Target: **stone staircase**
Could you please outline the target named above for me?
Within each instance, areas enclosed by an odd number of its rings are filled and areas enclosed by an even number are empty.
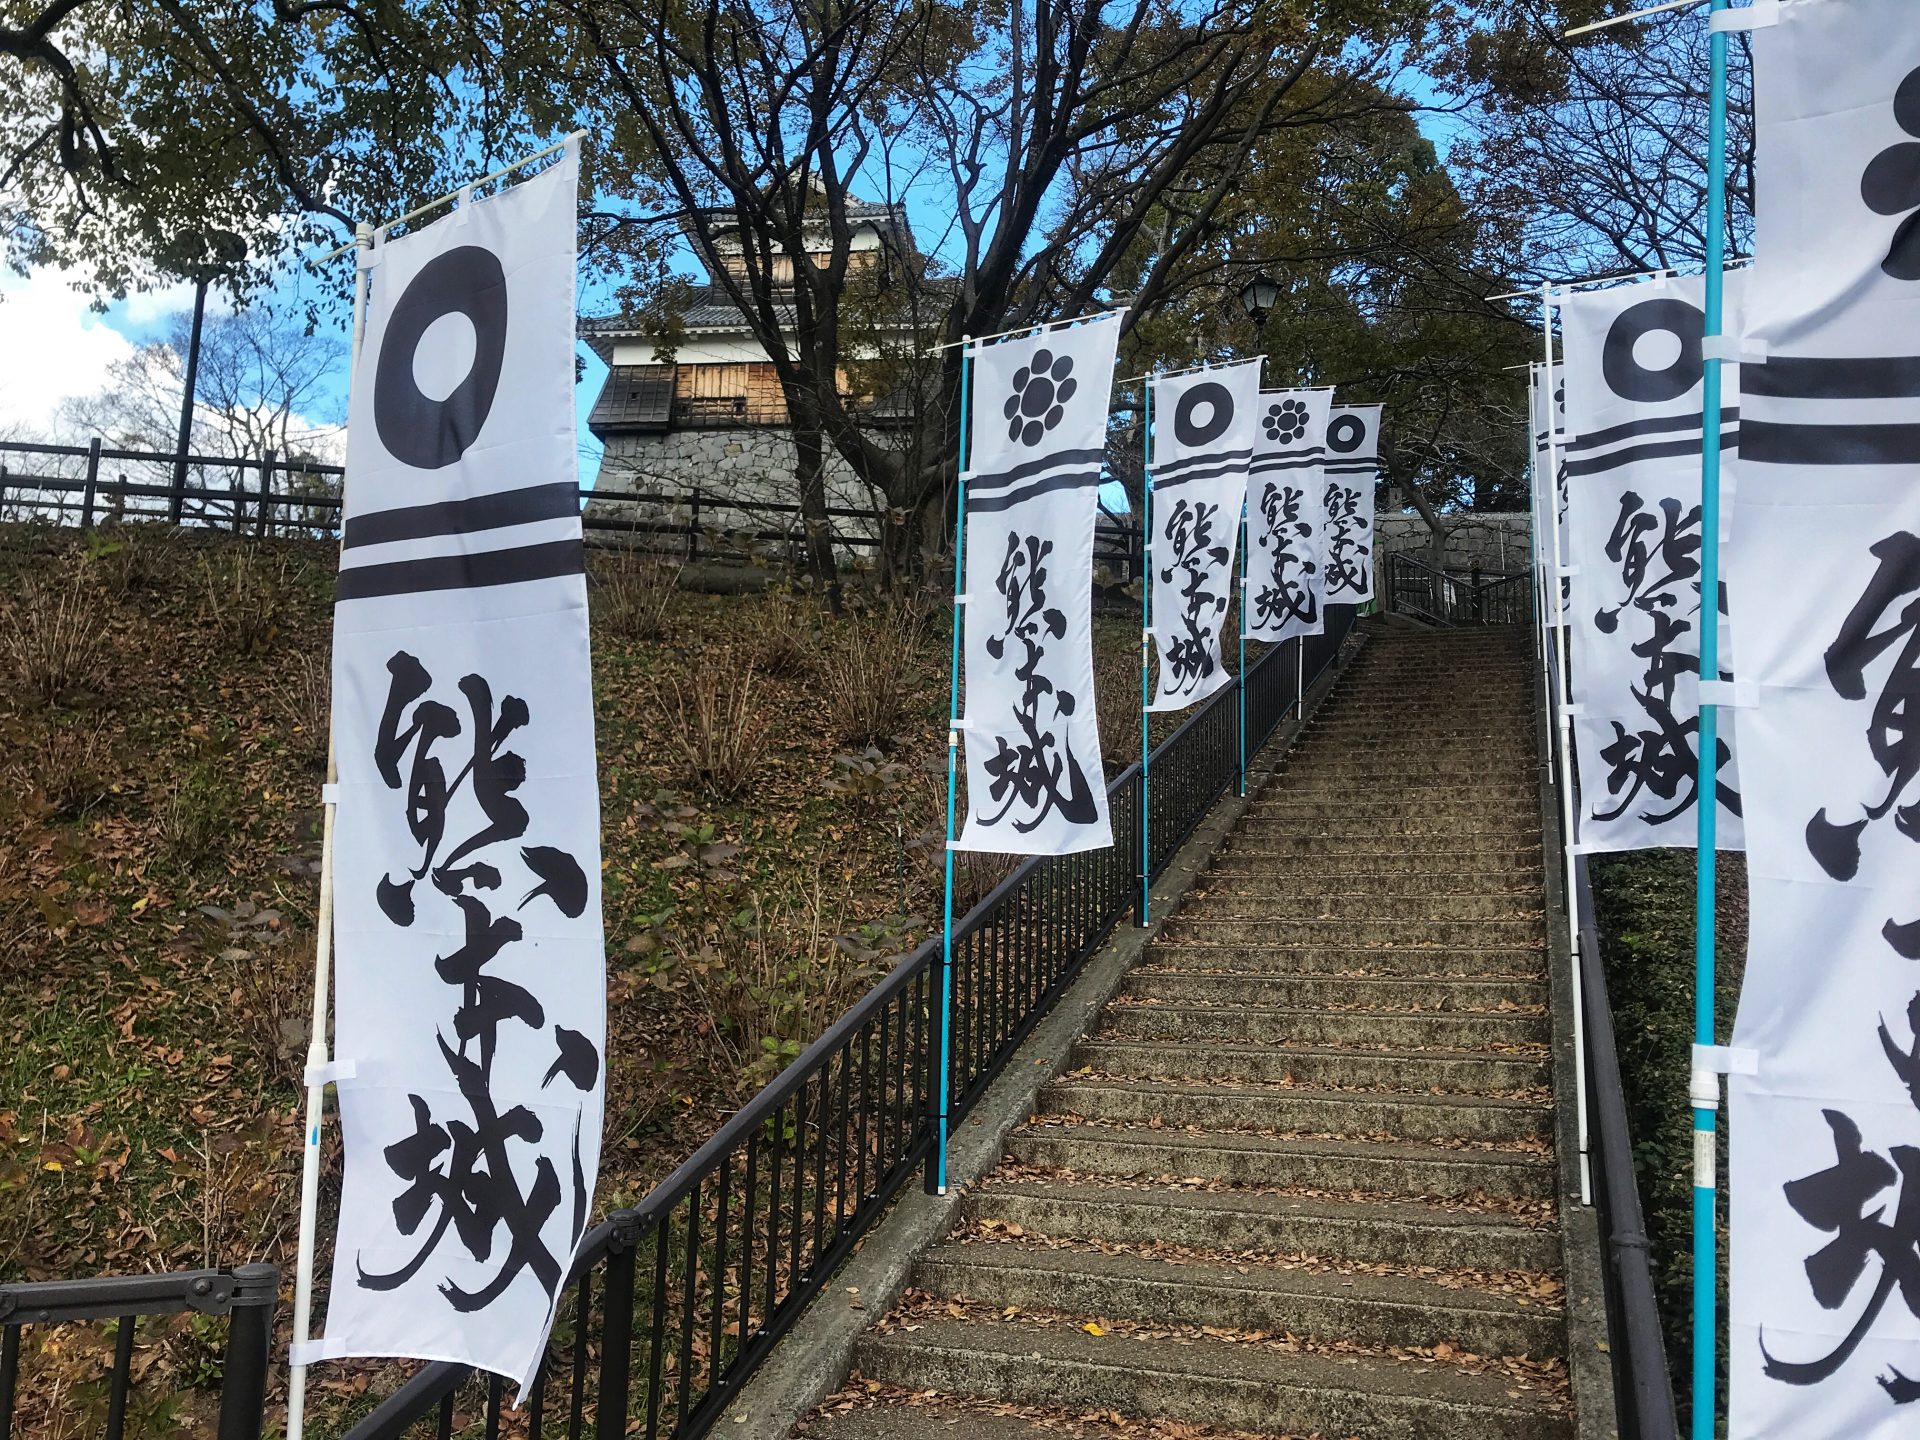
[[[817,1440],[872,1440],[969,1428],[978,1440],[1115,1430],[1186,1437],[1229,1432],[1369,1440],[1550,1440],[1571,1436],[1548,1052],[1549,1031],[1532,703],[1525,635],[1498,631],[1408,634],[1378,631],[1054,1082],[993,1173],[966,1196],[958,1229],[920,1258],[903,1298],[860,1344],[854,1379],[803,1428]]]

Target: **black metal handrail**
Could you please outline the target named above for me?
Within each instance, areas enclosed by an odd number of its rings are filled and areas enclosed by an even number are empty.
[[[218,1440],[260,1440],[278,1276],[273,1265],[253,1264],[222,1270],[0,1285],[0,1440],[12,1440],[21,1367],[21,1331],[27,1327],[117,1320],[113,1365],[108,1382],[104,1440],[123,1440],[133,1383],[134,1344],[138,1317],[191,1312],[228,1319],[221,1383]]]
[[[1520,624],[1528,619],[1531,600],[1530,577],[1527,573],[1486,577],[1476,569],[1461,574],[1439,569],[1403,552],[1390,555],[1388,582],[1389,607],[1393,612],[1414,615],[1441,626]]]
[[[1605,1289],[1617,1415],[1623,1440],[1674,1440],[1678,1433],[1672,1385],[1653,1280],[1604,963],[1594,915],[1587,856],[1574,857],[1585,1041],[1588,1076],[1589,1160],[1594,1172],[1594,1203],[1607,1253]]]
[[[564,1433],[622,1436],[636,1407],[647,1439],[691,1440],[705,1430],[931,1152],[937,1056],[935,1002],[942,948],[937,937],[910,954],[637,1206],[614,1214],[586,1235],[569,1279],[556,1336],[529,1392],[529,1433],[539,1435],[546,1416],[565,1416]],[[1123,838],[1138,833],[1140,770],[1135,764],[1109,784],[1109,810],[1119,844],[1109,849],[1025,860],[956,924],[953,939],[953,1031],[949,1055],[950,1124],[959,1125],[1018,1047],[1137,899],[1139,855]],[[1238,773],[1240,696],[1229,686],[1194,714],[1152,753],[1148,869],[1157,877]],[[450,1434],[463,1396],[480,1409],[489,1434],[498,1433],[504,1386],[463,1366],[435,1362],[421,1370],[350,1431],[346,1440],[399,1440],[424,1421]],[[1313,683],[1335,660],[1353,621],[1354,607],[1329,607],[1327,634],[1264,653],[1246,672],[1247,755],[1258,752],[1297,701],[1296,674]]]

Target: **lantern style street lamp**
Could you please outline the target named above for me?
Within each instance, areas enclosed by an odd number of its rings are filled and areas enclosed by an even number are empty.
[[[1263,322],[1267,314],[1277,307],[1281,298],[1280,286],[1263,273],[1257,273],[1240,288],[1239,297],[1243,309],[1257,327]]]

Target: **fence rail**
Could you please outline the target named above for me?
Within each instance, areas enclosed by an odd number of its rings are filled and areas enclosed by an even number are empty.
[[[89,447],[0,441],[0,519],[37,518],[88,529],[107,521],[181,522],[250,536],[338,540],[342,505],[338,490],[344,467],[286,459],[270,452],[259,458],[188,455],[186,483],[175,484],[177,454],[109,448],[96,439]],[[582,525],[590,542],[621,545],[687,560],[786,550],[797,560],[806,535],[802,507],[795,502],[739,500],[704,492],[697,486],[685,492],[581,489]],[[827,508],[831,544],[848,553],[874,552],[884,545],[885,512],[849,507]],[[1109,516],[1096,540],[1095,560],[1126,581],[1138,573],[1138,527]],[[144,466],[166,479],[138,480],[102,468],[116,464]],[[72,474],[45,473],[60,461]]]
[[[114,1357],[108,1380],[104,1440],[123,1440],[134,1384],[134,1345],[139,1317],[191,1313],[227,1318],[217,1440],[261,1440],[278,1271],[272,1265],[254,1264],[225,1269],[155,1275],[0,1285],[0,1440],[13,1440],[19,1385],[23,1328],[115,1320]],[[60,1416],[62,1435],[75,1417],[69,1414]]]
[[[701,1436],[901,1188],[931,1159],[937,1098],[936,991],[942,947],[937,937],[906,958],[636,1207],[613,1214],[587,1235],[569,1282],[560,1325],[530,1392],[527,1434],[566,1433],[623,1436],[631,1416],[647,1440]],[[962,1121],[1015,1051],[1133,904],[1139,888],[1137,833],[1141,788],[1137,764],[1109,784],[1110,811],[1118,844],[1108,849],[1026,860],[955,925],[952,1038],[947,1058],[952,1124]],[[1191,716],[1152,755],[1148,869],[1158,876],[1239,772],[1239,695],[1229,686]],[[448,1436],[463,1413],[498,1435],[504,1396],[499,1380],[444,1362],[425,1367],[350,1431],[346,1440],[399,1440],[430,1433]],[[1247,754],[1256,753],[1298,701],[1294,642],[1268,650],[1246,673]],[[1300,665],[1309,686],[1337,661],[1354,609],[1330,606],[1328,634],[1307,640]]]
[[[1389,608],[1396,613],[1409,614],[1443,626],[1524,624],[1530,617],[1531,593],[1529,574],[1485,576],[1477,570],[1462,574],[1440,570],[1403,552],[1389,556],[1388,576]]]

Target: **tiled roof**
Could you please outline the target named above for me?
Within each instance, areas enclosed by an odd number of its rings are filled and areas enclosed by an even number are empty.
[[[614,366],[611,370],[589,416],[588,426],[593,433],[600,434],[607,429],[668,429],[671,421],[676,367],[670,364]]]

